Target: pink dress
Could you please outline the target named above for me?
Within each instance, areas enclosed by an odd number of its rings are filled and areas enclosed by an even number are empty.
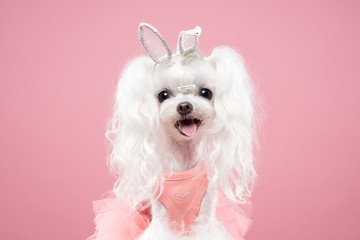
[[[189,226],[194,223],[194,221],[199,212],[202,199],[206,190],[208,182],[206,168],[199,166],[184,172],[172,174],[165,174],[164,190],[159,199],[168,211],[170,224],[173,228],[178,230],[183,228],[185,231],[189,230]],[[151,222],[151,210],[147,209],[142,211],[133,210],[120,200],[114,197],[111,197],[93,202],[93,208],[96,216],[94,220],[96,227],[95,233],[87,240],[136,240]],[[233,203],[221,192],[219,196],[216,214],[217,219],[223,223],[227,230],[232,236],[234,240],[242,240],[251,223],[251,219],[247,217],[243,206]]]
[[[170,228],[171,227],[176,230],[180,230],[186,233],[190,230],[190,227],[194,222],[200,210],[201,203],[208,185],[207,170],[202,164],[192,169],[183,172],[164,175],[163,191],[159,198],[159,200],[167,210],[169,217]]]

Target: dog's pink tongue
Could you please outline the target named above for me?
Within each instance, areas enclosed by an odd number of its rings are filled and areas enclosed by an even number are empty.
[[[196,133],[197,129],[197,125],[195,123],[191,122],[192,123],[185,124],[181,126],[181,132],[190,137],[194,135]]]

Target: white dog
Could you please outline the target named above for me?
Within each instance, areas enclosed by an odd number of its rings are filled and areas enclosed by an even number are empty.
[[[252,184],[256,176],[253,164],[254,109],[254,92],[242,59],[235,51],[227,47],[215,47],[210,57],[203,57],[197,49],[198,38],[201,31],[200,27],[180,33],[177,54],[173,55],[165,41],[157,31],[148,24],[142,23],[139,28],[140,41],[149,55],[136,58],[129,63],[122,74],[118,85],[114,113],[107,134],[112,143],[112,150],[109,161],[110,168],[119,176],[113,190],[117,197],[112,200],[107,200],[105,209],[99,209],[103,203],[95,204],[97,231],[92,239],[102,240],[139,239],[143,240],[200,239],[241,239],[250,221],[237,205],[246,203],[249,198]]]

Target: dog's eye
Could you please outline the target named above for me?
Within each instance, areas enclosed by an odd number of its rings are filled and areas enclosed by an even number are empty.
[[[163,91],[158,94],[158,99],[160,103],[161,103],[170,97],[170,96],[169,92],[165,91]]]
[[[211,100],[213,95],[211,91],[209,89],[203,88],[204,89],[201,89],[199,94],[201,94],[199,95],[209,100]]]

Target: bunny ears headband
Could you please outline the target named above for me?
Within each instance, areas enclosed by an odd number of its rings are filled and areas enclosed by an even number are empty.
[[[171,59],[173,55],[168,45],[165,40],[155,28],[150,25],[146,23],[141,23],[139,26],[139,39],[142,45],[148,54],[156,64],[158,64]],[[177,54],[184,54],[195,51],[198,44],[198,38],[201,33],[201,28],[198,26],[193,29],[188,31],[180,31],[179,36],[177,50]]]

